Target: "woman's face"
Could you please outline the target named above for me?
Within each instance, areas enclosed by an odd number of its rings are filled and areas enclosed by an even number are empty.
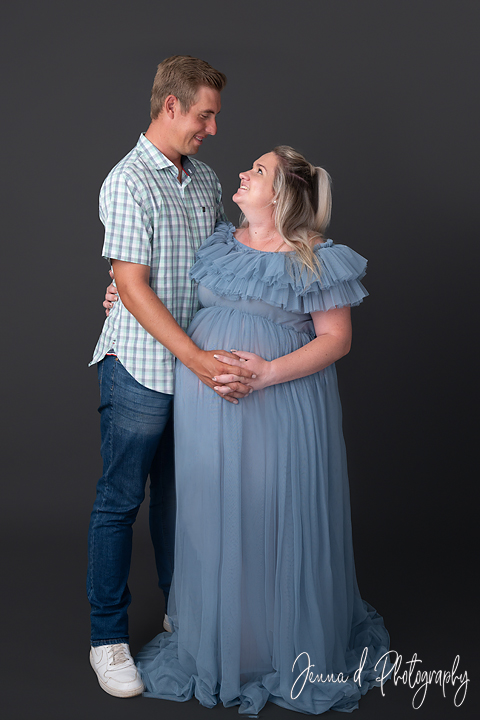
[[[251,170],[239,173],[240,182],[240,186],[232,198],[233,200],[247,216],[249,211],[265,209],[269,207],[273,209],[272,201],[274,197],[273,182],[278,159],[274,152],[269,152],[254,162]]]

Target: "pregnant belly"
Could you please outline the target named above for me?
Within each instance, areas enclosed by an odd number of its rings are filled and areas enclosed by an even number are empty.
[[[292,352],[310,341],[314,337],[311,333],[299,332],[274,322],[266,317],[243,312],[230,308],[212,306],[202,309],[197,313],[188,330],[188,334],[201,349],[208,350],[222,349],[227,350],[235,349],[253,352],[268,360],[272,360],[282,355]]]

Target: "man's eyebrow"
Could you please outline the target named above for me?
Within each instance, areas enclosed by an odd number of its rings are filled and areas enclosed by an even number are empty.
[[[221,110],[217,112],[214,111],[216,110],[203,110],[199,112],[205,114],[214,114],[219,115],[221,112]]]

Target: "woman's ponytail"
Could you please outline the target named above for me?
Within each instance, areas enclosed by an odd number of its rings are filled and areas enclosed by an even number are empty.
[[[331,178],[327,171],[321,167],[315,167],[316,182],[317,190],[317,205],[315,209],[315,217],[316,227],[319,233],[323,236],[330,222],[332,205],[331,186]]]

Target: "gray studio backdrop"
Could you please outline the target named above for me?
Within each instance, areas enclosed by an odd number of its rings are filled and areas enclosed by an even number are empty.
[[[3,520],[4,578],[3,646],[9,692],[2,697],[8,717],[86,718],[91,715],[184,718],[236,717],[236,711],[134,699],[125,704],[102,694],[88,665],[88,606],[84,594],[87,526],[100,466],[97,373],[87,367],[103,321],[102,296],[108,280],[107,265],[101,258],[102,227],[98,219],[98,190],[108,171],[132,148],[149,123],[149,94],[157,63],[172,53],[203,57],[228,75],[217,137],[208,140],[197,156],[214,168],[223,184],[227,215],[235,224],[239,213],[230,198],[238,185],[238,172],[276,144],[291,144],[333,176],[333,217],[330,236],[370,258],[366,285],[371,295],[354,313],[354,344],[350,355],[338,363],[350,473],[357,571],[361,594],[383,613],[395,649],[409,660],[415,651],[426,669],[449,669],[458,653],[461,670],[476,674],[471,634],[476,622],[470,580],[476,508],[471,498],[476,485],[472,464],[475,331],[472,317],[478,262],[475,144],[478,126],[478,99],[474,92],[479,6],[476,2],[305,1],[283,2],[94,2],[8,3],[0,47],[3,60],[3,318]],[[162,607],[143,510],[136,529],[132,574],[131,641],[133,652],[158,631]],[[391,685],[383,698],[377,690],[361,704],[362,718],[471,718],[471,696],[457,709],[453,703],[453,689],[430,688],[420,710],[412,710],[412,689]],[[24,679],[25,651],[32,647],[39,653],[32,678]],[[269,705],[261,714],[270,719],[292,716]]]

